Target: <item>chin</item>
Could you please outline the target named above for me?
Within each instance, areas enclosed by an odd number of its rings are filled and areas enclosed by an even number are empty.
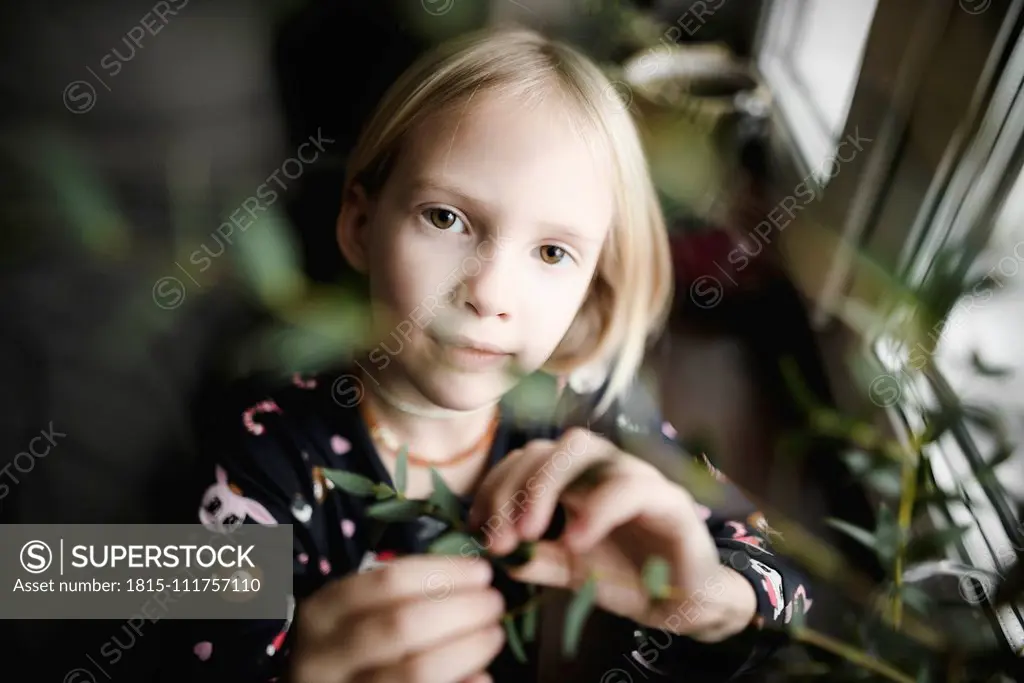
[[[411,374],[413,381],[420,393],[433,404],[446,409],[464,411],[473,410],[495,402],[514,386],[514,382],[510,375],[501,371],[467,372],[436,365]]]

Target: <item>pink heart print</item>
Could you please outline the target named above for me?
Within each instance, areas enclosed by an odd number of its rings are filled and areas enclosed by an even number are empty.
[[[338,455],[343,455],[351,450],[351,444],[346,438],[336,435],[331,438],[331,447],[334,453]]]
[[[202,661],[206,661],[212,656],[213,645],[208,641],[203,641],[196,644],[193,649],[194,654]]]

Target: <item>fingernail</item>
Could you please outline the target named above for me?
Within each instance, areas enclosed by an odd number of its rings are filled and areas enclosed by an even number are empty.
[[[544,531],[542,522],[533,515],[528,512],[521,517],[517,526],[520,532],[520,535],[529,540],[536,540],[541,536]]]
[[[511,534],[506,533],[501,535],[497,541],[496,545],[500,548],[500,553],[503,557],[514,551],[518,544],[516,538]]]
[[[472,569],[475,574],[475,578],[481,583],[490,583],[493,577],[493,571],[491,566],[488,562],[477,559],[473,564]]]

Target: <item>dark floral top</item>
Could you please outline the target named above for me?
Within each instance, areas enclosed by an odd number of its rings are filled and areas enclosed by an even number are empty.
[[[348,470],[387,484],[391,478],[379,459],[357,407],[358,391],[338,392],[339,377],[351,385],[355,375],[343,370],[314,376],[293,376],[290,381],[269,388],[264,382],[245,382],[233,388],[222,404],[224,412],[208,415],[201,432],[204,456],[195,518],[211,530],[227,533],[241,524],[292,524],[294,579],[290,611],[301,610],[302,600],[327,582],[354,572],[368,571],[401,555],[422,552],[445,528],[433,518],[387,525],[382,535],[374,535],[375,522],[364,513],[371,501],[339,491],[323,474],[324,468]],[[701,508],[723,560],[749,580],[757,593],[758,614],[747,630],[720,644],[704,644],[663,631],[641,630],[633,623],[617,617],[621,622],[622,649],[609,653],[605,643],[594,656],[607,657],[607,670],[630,671],[626,680],[682,680],[683,671],[687,680],[729,680],[763,662],[774,649],[765,624],[785,624],[812,606],[806,581],[770,549],[770,530],[763,517],[706,458],[700,459],[728,492],[722,509]],[[231,682],[272,681],[284,675],[294,618],[283,621],[208,621],[176,622],[177,637],[163,669],[178,680]],[[535,438],[555,439],[567,427],[521,422],[505,405],[489,456],[492,463]],[[536,644],[526,645],[531,665],[520,664],[507,646],[489,669],[496,682],[535,680]],[[693,457],[676,444],[674,429],[657,416],[641,424],[620,419],[617,426],[670,447],[680,459]],[[527,600],[526,588],[496,569],[495,581],[510,608]],[[556,537],[563,519],[555,520],[546,537]],[[621,434],[610,433],[591,427],[619,444]],[[464,516],[472,500],[462,499]],[[589,655],[585,640],[579,650]]]

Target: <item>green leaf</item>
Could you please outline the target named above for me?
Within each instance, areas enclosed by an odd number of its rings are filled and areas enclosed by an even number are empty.
[[[803,409],[810,412],[816,409],[820,403],[807,386],[799,369],[799,365],[793,357],[786,357],[780,361],[780,369],[790,394]]]
[[[875,531],[875,548],[879,557],[886,563],[893,561],[899,548],[899,543],[902,533],[897,520],[891,509],[885,505],[881,505]]]
[[[864,483],[871,487],[874,491],[886,498],[894,498],[898,497],[901,491],[901,477],[896,468],[880,468],[864,475]]]
[[[947,546],[959,540],[971,526],[958,526],[950,528],[938,530],[932,532],[911,540],[907,549],[907,558],[910,563],[934,558],[943,553]]]
[[[441,510],[446,516],[448,521],[453,523],[461,519],[461,504],[459,500],[449,488],[441,475],[434,467],[430,469],[433,486],[433,490],[428,501]]]
[[[1014,456],[1017,451],[1017,447],[1012,444],[1005,443],[1000,445],[988,460],[982,465],[974,470],[975,479],[981,484],[995,488],[1002,488],[996,475],[996,469]]]
[[[977,405],[964,405],[959,407],[963,419],[971,422],[981,429],[989,433],[1000,443],[1004,443],[1008,442],[1006,426],[1002,417],[993,409],[985,406]]]
[[[642,571],[642,578],[650,596],[657,599],[661,599],[667,597],[669,590],[670,565],[665,559],[658,557],[652,557],[646,561]]]
[[[527,659],[523,643],[516,629],[515,622],[511,616],[507,615],[503,618],[503,625],[505,629],[508,643],[518,661],[522,663],[526,663]]]
[[[394,482],[396,491],[401,494],[405,493],[407,485],[408,453],[408,447],[404,444],[397,454],[397,458]]]
[[[852,474],[856,475],[861,481],[886,498],[893,498],[899,495],[901,488],[901,474],[899,465],[886,457],[860,450],[853,450],[841,456],[849,468]]]
[[[375,496],[377,500],[385,500],[397,497],[397,492],[384,484],[376,484]]]
[[[994,469],[1007,461],[1013,457],[1017,450],[1016,444],[1011,444],[1007,443],[999,446],[990,458],[985,462],[988,469]]]
[[[367,510],[367,514],[373,518],[389,522],[401,522],[412,521],[424,514],[424,502],[416,500],[392,499],[373,504]]]
[[[920,442],[923,445],[933,443],[943,436],[950,430],[952,426],[959,418],[955,410],[948,410],[926,411],[924,416],[926,425],[924,432],[921,437]]]
[[[455,531],[449,531],[438,538],[428,547],[428,553],[442,555],[461,555],[464,548],[468,545],[474,548],[478,547],[477,543],[470,535],[463,532]]]
[[[829,525],[861,543],[872,550],[876,550],[876,540],[873,534],[869,531],[835,518],[826,518],[825,522]]]
[[[348,493],[358,496],[371,496],[378,492],[378,485],[370,479],[361,475],[339,469],[325,469],[323,471],[324,476],[337,487]]]
[[[119,209],[111,188],[103,183],[101,174],[97,173],[76,150],[76,146],[62,135],[48,134],[32,142],[33,153],[24,159],[52,190],[53,204],[46,209],[62,213],[61,218],[68,229],[77,232],[82,244],[98,255],[115,256],[127,254],[132,245],[130,223]]]
[[[297,244],[285,213],[275,209],[261,215],[258,220],[259,228],[246,234],[244,239],[237,239],[231,255],[239,262],[242,273],[249,285],[269,308],[285,306],[299,297],[307,285],[300,261]]]
[[[529,423],[533,421],[545,420],[555,413],[559,403],[559,395],[557,387],[557,379],[552,375],[538,371],[527,374],[523,374],[519,380],[503,399],[503,403],[507,405],[512,419],[518,423]],[[522,374],[522,369],[513,369],[513,374]]]
[[[844,453],[840,456],[853,473],[857,475],[862,475],[873,470],[878,466],[877,459],[866,453],[860,450],[855,450]]]
[[[536,636],[536,630],[539,611],[539,605],[534,605],[529,610],[524,613],[522,622],[523,640],[526,642],[533,642]],[[528,593],[531,599],[536,596],[536,588],[533,584],[528,584]]]
[[[563,637],[563,655],[574,659],[578,651],[580,639],[582,635],[584,625],[594,606],[597,588],[597,581],[592,575],[575,595],[572,601],[566,610]]]
[[[931,597],[923,590],[915,586],[903,585],[900,590],[901,599],[905,603],[923,614],[927,614],[931,604]]]
[[[972,368],[980,375],[988,377],[1005,377],[1011,375],[1013,371],[1010,367],[999,367],[990,365],[984,362],[977,351],[971,353],[971,360]]]
[[[862,448],[869,449],[877,448],[881,442],[882,438],[878,430],[872,425],[863,422],[854,424],[849,431],[849,437],[852,442]]]
[[[824,408],[815,408],[810,415],[811,427],[824,434],[831,435],[836,435],[850,431],[844,428],[844,421],[842,416],[835,411]]]
[[[968,503],[961,491],[948,492],[935,489],[937,490],[928,490],[917,497],[914,503],[920,505],[937,505],[941,506],[953,502],[964,503]]]

